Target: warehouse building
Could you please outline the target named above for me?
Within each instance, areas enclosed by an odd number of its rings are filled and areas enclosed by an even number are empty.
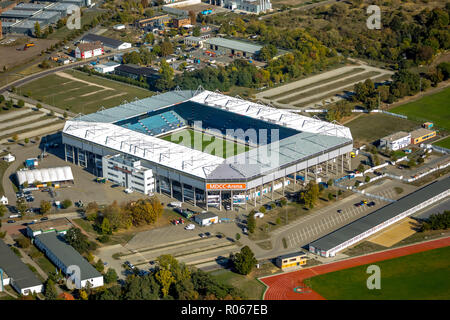
[[[57,22],[61,17],[61,15],[59,12],[49,11],[42,11],[38,13],[29,18],[29,20],[33,21],[37,21],[42,22],[46,25],[53,24]]]
[[[49,233],[38,234],[34,239],[34,243],[40,250],[44,252],[51,262],[67,276],[70,276],[69,272],[73,272],[73,267],[78,267],[80,271],[78,275],[75,271],[75,283],[78,289],[86,287],[89,281],[91,288],[102,287],[104,283],[102,275],[84,258],[71,246],[64,241],[63,237],[55,232],[47,232]]]
[[[46,7],[45,11],[51,11],[58,12],[60,13],[62,17],[64,17],[71,13],[73,9],[73,4],[67,3],[58,2]]]
[[[103,44],[99,41],[95,41],[97,42],[87,42],[78,44],[75,50],[75,58],[80,59],[86,59],[104,54]]]
[[[94,66],[94,70],[100,73],[106,74],[104,73],[110,73],[114,72],[115,69],[120,66],[120,64],[112,61],[110,61],[103,64],[97,64]]]
[[[233,55],[240,56],[248,58],[255,58],[258,54],[262,47],[262,46],[247,42],[227,39],[223,38],[214,37],[208,39],[204,41],[204,46],[208,49],[215,51],[219,54],[228,55]]]
[[[45,29],[48,25],[49,24],[45,21],[39,21],[28,19],[27,20],[23,20],[14,24],[10,26],[9,27],[10,33],[19,34],[29,35],[33,35],[35,31],[35,26],[37,22],[40,26],[41,31]]]
[[[103,45],[105,47],[116,50],[121,50],[129,48],[131,48],[131,43],[125,42],[118,40],[93,34],[88,34],[82,38],[81,41],[83,43],[94,43],[101,42]]]
[[[50,6],[50,4],[37,3],[33,3],[29,2],[31,3],[21,3],[17,5],[14,9],[15,10],[21,10],[34,11],[34,12],[42,10]]]
[[[209,0],[209,4],[220,6],[232,10],[239,10],[257,14],[268,11],[272,10],[272,5],[270,0]]]
[[[421,128],[411,132],[411,144],[418,144],[435,137],[436,135],[436,131],[423,128]]]
[[[116,75],[122,76],[138,80],[142,77],[148,82],[150,82],[159,79],[161,75],[160,76],[159,72],[153,69],[146,67],[141,67],[137,65],[131,64],[123,64],[117,67],[116,67],[114,71]]]
[[[410,144],[411,140],[411,134],[406,132],[400,131],[401,132],[394,133],[380,139],[380,143],[379,147],[382,148],[388,148],[386,149],[391,150],[395,151],[406,147]]]
[[[0,15],[0,18],[4,21],[17,21],[29,18],[30,17],[39,12],[41,10],[15,10],[15,7],[14,9],[2,12]]]
[[[71,168],[68,166],[63,167],[59,167],[43,169],[21,170],[16,173],[17,180],[20,186],[26,182],[30,185],[36,182],[46,183],[51,182],[55,184],[60,183],[73,182],[74,179]]]
[[[123,157],[120,154],[112,156],[106,156],[102,158],[103,177],[114,183],[118,184],[128,189],[131,189],[147,195],[154,193],[154,180],[151,169],[141,166],[141,161]]]
[[[0,266],[1,282],[0,286],[3,288],[4,285],[11,285],[20,295],[28,295],[34,293],[39,293],[43,292],[43,284],[38,278],[30,269],[8,246],[1,238],[0,241]]]
[[[194,221],[200,225],[201,226],[208,226],[212,224],[215,224],[219,222],[218,216],[217,215],[210,212],[205,212],[194,216]]]
[[[309,244],[309,251],[315,254],[325,257],[332,257],[344,249],[351,246],[397,222],[404,218],[449,196],[450,194],[450,178],[448,177],[432,183],[402,198],[343,227]]]
[[[50,232],[55,232],[58,234],[65,234],[69,229],[73,227],[73,224],[66,218],[57,218],[32,224],[28,224],[26,231],[28,237],[33,238],[38,235]]]

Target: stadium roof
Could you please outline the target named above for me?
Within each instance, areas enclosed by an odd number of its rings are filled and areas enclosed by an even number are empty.
[[[81,272],[81,279],[82,281],[87,279],[96,278],[102,275],[70,245],[68,244],[60,238],[62,236],[57,236],[56,232],[50,232],[42,234],[36,236],[51,252],[53,255],[67,267],[74,265],[79,267]]]
[[[232,49],[239,51],[248,52],[254,54],[258,53],[261,50],[262,46],[247,42],[239,41],[216,37],[215,37],[207,39],[203,43],[215,45]]]
[[[309,245],[317,249],[328,251],[343,243],[388,220],[399,215],[404,212],[445,191],[450,189],[450,177],[432,183],[406,196],[395,202],[390,204],[351,223],[315,241]]]
[[[45,182],[52,182],[69,181],[74,179],[71,169],[68,165],[64,167],[60,167],[44,169],[22,170],[16,173],[18,181],[21,186],[24,182],[31,184],[36,181]]]
[[[171,168],[176,169],[201,178],[218,180],[231,179],[246,179],[257,176],[269,171],[320,155],[329,150],[348,145],[352,143],[352,137],[349,129],[340,125],[302,116],[282,110],[208,91],[199,92],[187,91],[174,91],[129,103],[113,108],[104,110],[67,121],[63,130],[64,134],[84,140],[88,140],[98,145],[105,147]],[[299,133],[226,159],[212,155],[119,126],[112,123],[173,105],[179,104],[185,101],[189,101],[221,109],[297,130]]]
[[[0,241],[0,268],[4,270],[9,277],[13,279],[14,283],[20,290],[41,285],[43,284],[37,277],[29,268],[5,243],[1,238]]]

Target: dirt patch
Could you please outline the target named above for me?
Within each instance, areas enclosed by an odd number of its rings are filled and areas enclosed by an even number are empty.
[[[67,73],[63,72],[56,72],[55,74],[61,77],[68,79],[86,84],[90,86],[94,86],[102,88],[106,90],[115,90],[111,88],[104,86],[86,81],[79,79]]]
[[[41,52],[57,42],[57,40],[37,39],[33,39],[25,37],[19,37],[15,42],[8,45],[0,45],[0,70],[3,70],[4,65],[8,69],[25,63],[37,57]],[[32,43],[36,44],[34,46],[29,48],[25,52],[23,49],[25,43]]]
[[[417,227],[417,222],[411,218],[407,218],[397,223],[378,234],[368,239],[371,242],[386,247],[391,247],[395,244],[408,237],[415,233],[415,227]]]

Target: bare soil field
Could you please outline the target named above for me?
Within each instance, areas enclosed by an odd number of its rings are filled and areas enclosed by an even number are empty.
[[[41,52],[57,42],[57,40],[38,39],[23,37],[10,44],[6,45],[0,45],[0,70],[4,70],[3,69],[5,65],[8,70],[15,66],[20,65],[29,61],[37,57]],[[29,48],[25,51],[23,51],[24,43],[35,43],[35,46]]]

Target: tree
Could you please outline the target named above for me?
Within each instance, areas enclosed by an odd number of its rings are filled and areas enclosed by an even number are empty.
[[[41,37],[41,30],[40,25],[36,20],[35,26],[34,24],[35,35],[37,38]]]
[[[259,212],[264,213],[266,213],[266,208],[263,206],[262,205],[259,209]],[[252,212],[253,214],[256,212]]]
[[[247,224],[248,232],[250,233],[254,233],[256,226],[256,220],[254,216],[254,214],[250,213],[248,216],[247,220]]]
[[[239,241],[241,236],[240,235],[239,233],[236,233],[235,238],[238,242]]]
[[[48,201],[42,200],[40,204],[40,210],[41,214],[44,214],[48,212],[51,208],[51,203]]]
[[[192,33],[193,31],[192,35],[195,37],[199,37],[201,34],[201,28],[199,26],[195,26],[197,27],[194,27]]]
[[[104,265],[102,260],[100,258],[94,265],[95,269],[101,273],[101,271],[102,273],[104,269]]]
[[[170,41],[166,39],[166,40],[163,41],[161,45],[161,56],[165,57],[173,53],[173,47]]]
[[[0,205],[0,217],[3,217],[8,211],[7,207],[5,205],[1,204]]]
[[[29,138],[25,138],[24,141],[27,145],[29,142]]]
[[[369,176],[365,176],[365,181],[366,183],[370,182],[370,177]]]
[[[63,209],[66,209],[70,207],[71,205],[72,207],[72,201],[69,199],[64,199],[66,200],[62,201],[62,205]]]
[[[70,245],[81,254],[87,253],[91,250],[95,250],[96,248],[96,244],[94,243],[89,242],[86,235],[82,233],[80,229],[78,228],[72,227],[72,228],[68,230],[65,236],[65,239],[68,243]]]
[[[162,91],[165,90],[169,89],[174,86],[173,85],[173,81],[174,71],[170,66],[165,60],[161,60],[161,66],[159,71],[160,75],[160,78],[156,81],[155,86],[157,89]]]
[[[14,134],[12,138],[16,143],[19,139],[19,136],[16,134]]]
[[[30,239],[22,235],[16,240],[19,246],[19,247],[23,248],[27,248],[30,247],[31,243]]]
[[[330,178],[327,182],[327,184],[329,187],[333,186],[333,180],[331,179]]]
[[[46,300],[56,300],[57,298],[57,293],[54,282],[50,279],[49,278],[46,282],[45,287],[45,291],[44,295]]]
[[[254,254],[252,251],[248,246],[244,246],[239,253],[232,255],[232,260],[234,268],[238,273],[243,275],[247,275],[250,273],[257,262],[256,257],[255,259]]]
[[[21,108],[24,107],[25,103],[24,100],[20,99],[19,98],[17,105],[20,109]]]
[[[361,182],[357,180],[354,185],[355,187],[359,187],[360,183]]]
[[[68,116],[68,114],[65,110],[63,114],[64,119],[66,119]]]
[[[21,215],[25,215],[27,208],[28,210],[28,206],[27,204],[23,198],[21,198],[17,200],[16,205],[17,210]]]
[[[107,283],[108,284],[117,282],[118,278],[118,276],[116,272],[113,268],[109,268],[106,273],[104,277],[105,283]]]
[[[145,42],[151,44],[153,44],[155,40],[155,37],[153,33],[150,32],[146,34],[145,38]]]
[[[320,192],[319,193],[319,188],[318,184],[314,181],[310,181],[307,186],[306,190],[303,194],[303,200],[305,205],[310,208],[313,208],[316,203],[318,200]]]
[[[416,166],[416,161],[412,158],[410,159],[409,160],[407,165],[409,165],[407,166],[411,168],[415,166]]]
[[[174,277],[170,271],[166,269],[159,269],[155,275],[156,280],[158,281],[161,286],[161,290],[164,297],[168,296],[170,286],[175,282],[175,278]]]
[[[42,106],[39,102],[38,104],[37,102],[36,107],[38,110],[42,108]]]
[[[364,165],[361,163],[360,163],[357,168],[357,171],[362,172],[364,171]]]
[[[112,233],[111,226],[108,218],[104,217],[101,226],[101,230],[102,234],[107,235],[113,234]]]
[[[196,13],[194,11],[190,10],[188,13],[190,18],[190,24],[195,25],[196,23]]]
[[[332,193],[328,193],[328,200],[331,201],[333,200],[333,194]]]

